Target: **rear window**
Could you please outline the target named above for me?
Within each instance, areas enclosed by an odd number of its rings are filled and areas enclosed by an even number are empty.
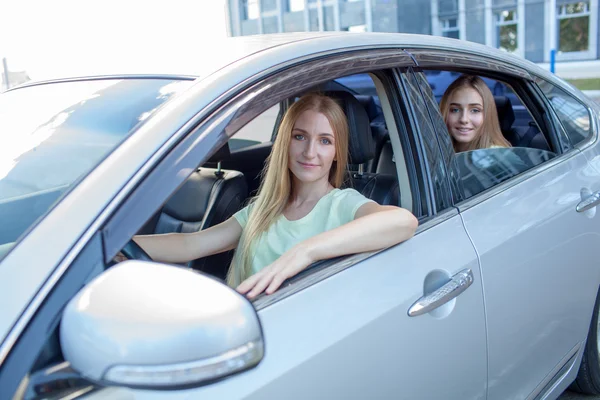
[[[111,152],[141,123],[174,94],[189,86],[192,82],[166,79],[107,79],[43,84],[4,92],[0,97],[0,260],[5,255],[15,242],[71,188]]]

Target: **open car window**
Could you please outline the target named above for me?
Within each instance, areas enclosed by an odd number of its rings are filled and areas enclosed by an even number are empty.
[[[452,71],[422,71],[426,77],[428,86],[425,91],[436,100],[430,103],[433,118],[436,122],[440,143],[454,148],[454,156],[458,175],[455,179],[459,182],[462,192],[461,200],[466,200],[501,183],[532,169],[556,157],[553,147],[552,133],[543,122],[533,117],[541,113],[529,108],[535,101],[532,95],[526,102],[520,97],[526,92],[520,91],[518,96],[512,86],[502,81],[483,76],[479,76],[491,93],[496,113],[492,118],[497,118],[504,145],[493,145],[487,148],[471,149],[467,151],[459,151],[447,125],[452,123],[444,120],[444,110],[440,109],[441,100],[447,89],[462,74]],[[465,120],[466,127],[472,127],[472,123]],[[486,125],[482,123],[481,130]],[[486,115],[481,120],[485,121]]]

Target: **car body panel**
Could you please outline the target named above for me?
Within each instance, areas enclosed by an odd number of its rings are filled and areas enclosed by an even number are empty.
[[[296,399],[319,398],[372,398],[376,387],[377,397],[421,399],[441,398],[484,399],[486,390],[486,360],[485,323],[480,275],[476,255],[457,213],[453,212],[449,219],[422,230],[411,240],[381,252],[354,266],[259,311],[265,342],[265,357],[256,368],[202,388],[154,393],[124,389],[123,394],[131,395],[133,399],[150,398],[186,399],[191,398],[255,399],[276,398]],[[465,268],[471,268],[475,282],[462,294],[435,313],[410,318],[406,312],[423,293],[426,276],[433,271],[452,275]],[[448,246],[445,252],[430,252],[431,243],[445,242]],[[458,359],[462,367],[455,368]]]
[[[481,202],[463,207],[461,211],[466,228],[480,257],[481,262],[488,328],[489,374],[489,399],[526,398],[554,367],[577,345],[585,341],[600,277],[596,261],[600,256],[600,233],[599,216],[589,217],[575,211],[582,187],[588,186],[598,178],[571,171],[586,171],[588,162],[577,150],[571,156],[523,182],[517,184]],[[574,262],[574,255],[583,255]]]

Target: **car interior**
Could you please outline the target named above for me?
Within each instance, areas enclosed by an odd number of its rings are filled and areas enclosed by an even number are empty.
[[[299,94],[267,110],[244,127],[202,166],[195,171],[181,188],[148,221],[138,234],[154,234],[174,232],[191,232],[207,228],[223,222],[244,206],[257,191],[261,172],[269,153],[284,111],[302,94]],[[336,99],[343,108],[349,120],[349,157],[348,176],[344,187],[351,187],[382,205],[398,205],[413,211],[413,192],[406,163],[400,143],[392,143],[391,137],[398,136],[395,131],[391,136],[388,127],[397,127],[379,78],[373,74],[359,74],[331,81],[311,89]],[[509,85],[486,78],[486,82],[494,88],[498,116],[503,134],[514,147],[526,147],[549,151],[551,147],[535,121]],[[224,281],[234,251],[225,253],[190,261],[187,266],[209,274]],[[438,81],[435,90],[443,92],[445,87],[440,88]]]

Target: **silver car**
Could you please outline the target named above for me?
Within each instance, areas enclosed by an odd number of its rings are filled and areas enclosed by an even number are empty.
[[[600,393],[600,364],[598,342],[600,231],[600,146],[598,142],[600,107],[561,80],[523,59],[481,45],[437,37],[395,34],[305,33],[229,39],[219,54],[204,55],[197,65],[183,65],[174,73],[76,78],[26,84],[0,96],[0,398],[177,399],[509,399],[555,399],[569,386],[588,393]],[[284,284],[276,293],[249,301],[222,283],[232,254],[226,253],[178,265],[155,264],[130,238],[137,233],[194,232],[224,221],[245,204],[256,189],[283,112],[303,93],[317,90],[338,99],[350,119],[350,163],[347,184],[383,204],[395,204],[411,210],[421,223],[414,238],[377,253],[359,254],[318,262]],[[455,154],[429,78],[447,72],[477,74],[502,88],[495,100],[502,132],[514,147],[477,150]],[[119,251],[131,260],[116,263]]]

